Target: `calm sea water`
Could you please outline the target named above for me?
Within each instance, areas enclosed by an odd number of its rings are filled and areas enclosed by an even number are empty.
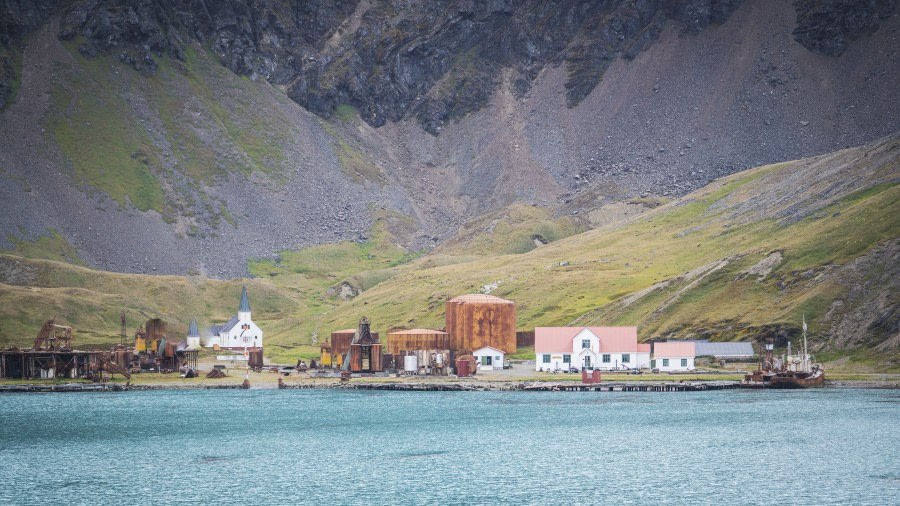
[[[172,391],[66,394],[7,394],[0,396],[0,503],[241,503],[258,504],[321,503],[385,504],[390,503],[561,503],[900,504],[900,393],[894,391],[823,389],[797,392],[617,393],[438,392],[428,393],[329,391]]]

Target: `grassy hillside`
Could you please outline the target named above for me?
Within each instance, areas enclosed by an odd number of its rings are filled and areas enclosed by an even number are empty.
[[[160,315],[181,330],[194,315],[206,324],[233,314],[242,282],[248,284],[255,315],[265,330],[269,356],[286,361],[315,350],[307,345],[336,329],[352,327],[361,316],[369,316],[377,330],[392,327],[442,327],[444,300],[458,294],[482,291],[517,301],[518,328],[574,324],[638,325],[640,339],[705,337],[717,340],[749,339],[765,333],[786,339],[797,334],[803,314],[808,319],[815,349],[851,357],[863,366],[886,370],[900,369],[895,315],[900,296],[897,255],[900,236],[900,135],[869,145],[819,157],[757,168],[719,180],[698,191],[624,221],[573,235],[576,223],[556,219],[541,210],[526,208],[477,219],[444,247],[424,256],[397,247],[391,229],[404,226],[402,216],[381,215],[368,242],[336,244],[283,253],[275,260],[251,261],[250,270],[257,279],[223,282],[191,277],[140,276],[98,272],[57,262],[0,255],[1,343],[27,344],[43,319],[56,315],[74,325],[87,342],[107,342],[118,334],[118,314],[124,307],[132,321]],[[562,238],[539,247],[527,245],[538,234]]]

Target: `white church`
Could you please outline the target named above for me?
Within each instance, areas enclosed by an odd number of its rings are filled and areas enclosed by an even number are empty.
[[[209,330],[209,336],[205,344],[206,347],[227,349],[262,348],[263,344],[263,331],[251,320],[251,310],[247,293],[246,287],[243,287],[238,314],[223,325],[213,325]]]

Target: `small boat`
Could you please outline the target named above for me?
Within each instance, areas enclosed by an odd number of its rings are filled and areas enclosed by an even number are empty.
[[[823,386],[825,381],[825,372],[821,364],[815,363],[814,357],[808,353],[807,340],[807,325],[804,315],[803,324],[803,347],[800,353],[795,355],[791,354],[791,343],[789,342],[786,356],[774,357],[774,339],[767,338],[765,344],[765,358],[759,369],[750,374],[746,375],[740,386],[744,388],[765,388],[794,389]]]

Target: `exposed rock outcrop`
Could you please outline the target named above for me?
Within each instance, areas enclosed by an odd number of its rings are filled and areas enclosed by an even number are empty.
[[[878,29],[880,20],[890,16],[895,10],[897,0],[795,0],[794,4],[797,12],[797,27],[793,33],[797,41],[810,50],[837,57],[843,53],[849,42],[862,35],[869,34]]]

